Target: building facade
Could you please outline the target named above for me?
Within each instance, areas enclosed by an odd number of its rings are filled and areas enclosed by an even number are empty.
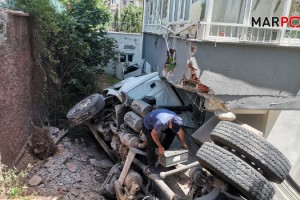
[[[142,72],[143,61],[142,58],[142,36],[141,34],[129,33],[113,32],[109,32],[106,36],[112,38],[116,41],[117,45],[117,50],[119,53],[118,58],[115,60],[111,60],[108,65],[108,66],[104,68],[106,74],[107,73],[116,76],[117,78],[121,80],[130,76],[140,75]],[[123,74],[123,70],[126,68],[133,68],[131,69],[135,71],[132,73],[128,72],[128,74]]]
[[[300,154],[300,149],[293,141],[300,140],[299,125],[295,120],[300,117],[300,68],[298,60],[300,56],[300,29],[293,27],[299,25],[299,20],[295,20],[290,23],[277,24],[252,24],[252,20],[267,19],[271,22],[276,18],[296,16],[300,15],[299,0],[146,0],[144,12],[144,39],[143,58],[152,66],[153,70],[158,69],[159,73],[163,76],[183,94],[188,91],[205,98],[205,109],[209,111],[222,110],[233,112],[242,121],[265,133],[264,136],[288,156],[293,166],[290,176],[300,185]],[[190,101],[194,101],[196,97],[189,95]]]

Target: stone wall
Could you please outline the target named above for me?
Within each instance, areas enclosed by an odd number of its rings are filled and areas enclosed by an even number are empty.
[[[29,17],[24,13],[5,10],[0,10],[0,151],[3,163],[9,166],[15,165],[18,157],[26,144],[27,137],[32,133],[33,129],[32,125],[37,111],[40,107],[38,101],[34,100],[42,93],[36,91],[41,89],[41,82],[37,81],[42,74],[40,72],[34,65],[30,50],[31,48],[29,40]]]

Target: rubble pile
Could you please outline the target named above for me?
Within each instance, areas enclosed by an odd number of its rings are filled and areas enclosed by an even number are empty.
[[[29,173],[28,178],[28,185],[30,194],[35,194],[43,199],[59,200],[58,199],[75,200],[106,199],[100,195],[99,190],[109,171],[113,164],[107,157],[105,153],[98,149],[96,143],[86,144],[83,139],[76,139],[73,142],[67,137],[60,141],[55,154],[47,159],[36,164]]]

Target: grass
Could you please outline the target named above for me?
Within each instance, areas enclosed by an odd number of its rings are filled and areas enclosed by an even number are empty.
[[[119,82],[120,80],[115,77],[116,76],[109,75],[105,75],[107,76],[107,80],[110,85],[113,85]]]
[[[98,78],[97,90],[103,91],[102,90],[119,82],[120,80],[116,78],[116,77],[112,75],[106,74],[102,73],[104,74],[99,75]]]
[[[0,197],[5,196],[3,197],[12,198],[21,198],[25,195],[27,191],[27,187],[23,181],[26,177],[29,171],[32,166],[29,164],[25,170],[18,170],[14,167],[15,168],[10,169],[6,166],[1,163],[1,156],[0,158]]]

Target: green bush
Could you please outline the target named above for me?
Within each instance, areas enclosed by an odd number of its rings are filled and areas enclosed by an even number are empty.
[[[122,31],[132,33],[141,33],[142,31],[142,20],[143,22],[142,16],[143,8],[141,7],[130,4],[130,5],[125,7],[123,11],[121,13],[120,19],[118,19],[118,15],[115,15],[114,20],[116,24],[115,23],[116,28],[115,26],[116,31]]]
[[[112,20],[109,12],[101,0],[64,0],[65,10],[60,12],[56,11],[49,0],[17,0],[15,5],[17,9],[21,9],[30,14],[30,24],[32,47],[32,52],[36,65],[40,66],[45,76],[44,99],[48,108],[47,115],[53,123],[58,118],[65,117],[68,109],[83,97],[95,92],[96,80],[97,73],[102,73],[103,69],[111,59],[115,58],[116,54],[116,45],[114,40],[105,37],[107,24]]]

